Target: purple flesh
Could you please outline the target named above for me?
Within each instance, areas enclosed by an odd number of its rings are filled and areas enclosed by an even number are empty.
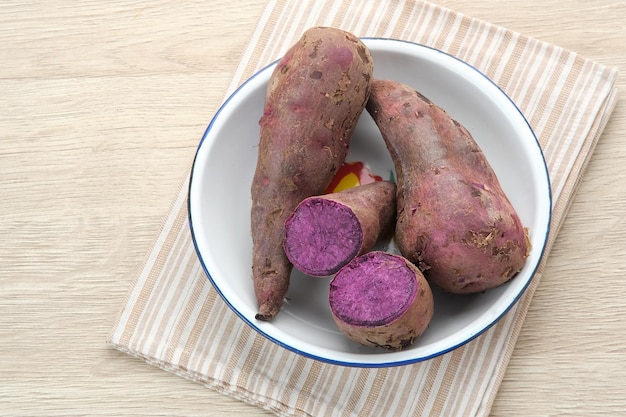
[[[415,276],[415,272],[408,267],[405,260],[397,256],[382,252],[371,252],[357,258],[339,271],[331,283],[329,298],[331,308],[335,316],[347,323],[352,325],[372,327],[386,325],[394,321],[405,313],[417,295],[418,283]]]
[[[295,267],[306,274],[316,276],[325,276],[332,275],[351,260],[356,257],[361,247],[363,239],[363,233],[360,223],[350,208],[340,203],[323,198],[309,198],[299,205],[292,215],[285,223],[285,238],[284,245],[287,256]]]

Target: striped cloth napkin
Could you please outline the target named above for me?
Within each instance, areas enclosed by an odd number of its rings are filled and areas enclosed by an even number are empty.
[[[266,409],[278,415],[315,416],[485,416],[489,413],[549,253],[589,158],[616,102],[616,71],[566,50],[463,15],[426,2],[401,0],[355,2],[331,0],[269,0],[225,95],[229,94],[253,73],[281,56],[306,28],[318,25],[339,27],[360,36],[397,38],[427,45],[443,50],[475,66],[498,84],[522,110],[533,128],[544,151],[552,183],[554,205],[550,237],[544,258],[531,285],[516,306],[487,332],[457,350],[425,362],[401,367],[364,369],[326,364],[302,357],[266,340],[242,322],[226,305],[211,286],[196,257],[187,222],[186,199],[187,183],[182,185],[141,272],[136,276],[108,340],[115,348],[212,389]]]

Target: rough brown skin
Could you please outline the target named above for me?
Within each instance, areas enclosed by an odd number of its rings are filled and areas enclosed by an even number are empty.
[[[483,153],[467,130],[440,108],[408,86],[394,81],[374,80],[371,86],[371,93],[367,108],[380,130],[393,159],[397,173],[398,192],[397,196],[398,214],[395,237],[401,253],[421,268],[429,281],[452,293],[476,293],[498,286],[509,280],[522,268],[528,255],[530,245],[527,233]]]
[[[400,350],[413,344],[415,340],[421,336],[428,326],[434,313],[434,302],[431,288],[420,270],[408,260],[401,256],[379,251],[372,251],[356,258],[341,269],[335,276],[330,286],[329,301],[333,317],[340,331],[354,341],[367,346],[383,348],[391,350]]]
[[[356,186],[339,192],[309,197],[302,201],[287,220],[285,226],[286,233],[284,247],[288,258],[297,269],[311,276],[328,276],[334,274],[342,267],[356,257],[372,249],[381,235],[391,232],[395,222],[396,210],[395,200],[396,188],[395,184],[389,181],[378,181],[373,183]]]
[[[288,287],[292,267],[283,250],[284,222],[301,200],[323,192],[345,159],[350,138],[369,95],[369,86],[373,70],[373,62],[366,46],[352,34],[333,28],[317,28],[308,29],[278,63],[269,81],[263,115],[260,121],[260,139],[257,165],[252,185],[251,225],[253,245],[252,276],[259,310],[256,319],[269,321],[279,312]]]

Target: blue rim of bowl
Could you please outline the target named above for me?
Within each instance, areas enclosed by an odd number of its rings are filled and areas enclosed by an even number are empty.
[[[297,354],[326,363],[350,367],[373,368],[392,367],[409,365],[432,359],[457,349],[473,340],[488,330],[494,325],[515,306],[534,279],[538,268],[544,255],[551,229],[552,211],[552,190],[549,173],[543,150],[532,128],[523,113],[506,92],[480,70],[468,63],[448,53],[432,47],[414,42],[398,39],[379,37],[362,37],[361,39],[367,41],[388,41],[402,43],[427,49],[446,56],[470,68],[498,89],[501,93],[514,107],[526,124],[534,139],[542,160],[547,186],[549,208],[545,233],[540,254],[529,278],[513,300],[496,318],[477,332],[459,343],[432,354],[399,361],[383,362],[347,362],[317,355],[296,348],[285,343],[266,333],[236,308],[224,295],[212,277],[205,263],[197,243],[191,212],[191,191],[198,154],[211,129],[222,111],[237,94],[242,89],[253,80],[277,63],[279,59],[272,62],[259,70],[241,84],[233,93],[229,95],[216,112],[206,129],[197,148],[191,168],[187,197],[188,220],[193,243],[196,253],[204,271],[212,285],[221,298],[238,317],[264,337],[278,345]]]

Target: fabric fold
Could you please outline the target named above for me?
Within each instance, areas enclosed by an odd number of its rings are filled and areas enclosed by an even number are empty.
[[[509,95],[529,121],[542,147],[549,171],[553,193],[553,212],[550,235],[543,259],[531,284],[518,303],[493,327],[471,342],[449,353],[422,363],[392,368],[362,369],[326,364],[297,355],[263,338],[238,318],[221,299],[208,281],[196,256],[189,229],[186,203],[188,179],[181,185],[143,266],[131,284],[126,301],[119,312],[108,341],[113,347],[165,370],[245,402],[261,407],[281,416],[415,416],[485,416],[489,413],[521,329],[533,295],[539,284],[547,258],[586,167],[617,100],[615,86],[616,70],[584,58],[572,52],[426,2],[395,0],[354,4],[328,0],[317,1],[269,0],[223,98],[257,71],[280,57],[305,29],[312,26],[335,26],[364,37],[390,37],[427,45],[447,52],[472,65],[484,73]]]

